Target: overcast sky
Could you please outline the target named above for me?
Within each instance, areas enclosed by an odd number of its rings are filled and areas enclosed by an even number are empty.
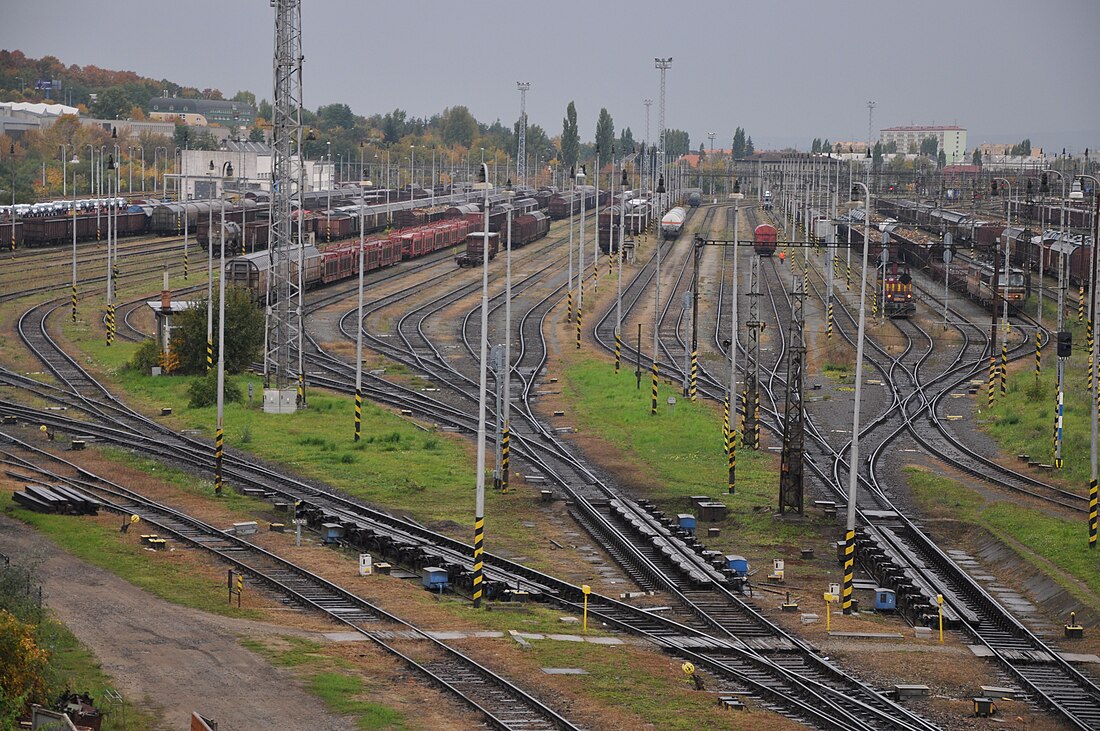
[[[759,148],[791,145],[807,148],[813,136],[842,141],[867,137],[867,100],[876,100],[875,129],[902,124],[958,124],[968,129],[968,143],[1017,141],[1025,137],[1046,148],[1100,148],[1100,98],[1093,75],[1100,64],[1100,0],[839,0],[671,1],[556,0],[552,2],[307,0],[303,3],[304,94],[307,107],[342,101],[362,115],[402,108],[413,116],[426,116],[453,105],[466,104],[479,120],[512,123],[518,116],[517,81],[529,81],[528,118],[556,136],[568,101],[576,100],[583,139],[593,139],[598,108],[606,105],[619,128],[630,125],[637,140],[645,136],[644,98],[652,98],[651,137],[656,137],[659,83],[653,57],[673,57],[667,77],[666,126],[688,130],[695,148],[710,130],[718,133],[715,146],[728,146],[736,126],[743,126]],[[0,47],[36,57],[52,53],[66,64],[91,64],[232,94],[241,88],[271,98],[273,11],[265,0],[150,0],[137,4],[75,0],[5,0],[0,27]]]

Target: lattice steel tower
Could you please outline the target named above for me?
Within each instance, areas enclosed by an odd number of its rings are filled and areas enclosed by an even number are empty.
[[[295,246],[292,214],[294,199],[300,190],[301,176],[302,127],[301,123],[302,87],[301,0],[270,0],[275,12],[273,117],[272,124],[272,190],[270,216],[269,273],[271,277],[267,306],[267,329],[265,359],[265,411],[285,412],[296,410],[296,392],[291,379],[292,356],[300,341],[300,312],[292,309],[292,302],[299,291],[298,272],[291,272],[291,259]]]
[[[655,58],[655,66],[660,72],[660,82],[658,112],[658,141],[659,165],[663,164],[663,160],[665,149],[665,144],[666,78],[667,70],[671,67],[672,57],[666,59],[662,58]]]
[[[746,371],[744,396],[742,402],[743,415],[742,430],[742,437],[744,445],[755,450],[760,449],[760,440],[759,349],[760,333],[762,326],[759,316],[758,300],[762,295],[759,291],[760,270],[760,255],[754,255],[751,260],[750,281],[749,317],[746,323],[748,330],[748,339],[746,351]]]
[[[647,159],[650,154],[649,150],[650,144],[650,108],[653,103],[651,99],[644,99],[643,103],[645,107],[645,139],[644,137],[645,152],[641,160],[641,166],[642,180],[645,180],[645,175],[649,174],[649,167],[647,164]],[[645,185],[643,182],[642,186],[644,189]]]
[[[803,369],[805,352],[803,303],[804,299],[804,278],[793,271],[794,277],[794,291],[791,301],[792,308],[789,335],[788,363],[781,458],[779,508],[781,513],[793,512],[803,514],[803,456],[805,427],[804,418],[803,383]]]
[[[526,93],[530,88],[531,84],[528,82],[517,82],[517,87],[520,93],[521,101],[521,108],[520,112],[517,157],[517,179],[521,185],[526,186],[527,182],[526,135],[527,125],[527,117],[525,109],[525,103]]]

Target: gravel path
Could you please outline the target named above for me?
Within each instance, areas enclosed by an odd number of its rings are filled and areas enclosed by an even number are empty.
[[[97,656],[105,672],[118,679],[118,688],[132,705],[143,699],[163,712],[163,728],[187,728],[192,711],[219,722],[222,729],[285,728],[343,731],[355,728],[349,721],[329,714],[318,699],[306,693],[289,671],[270,666],[264,659],[239,645],[237,637],[297,634],[299,630],[213,615],[168,603],[103,570],[76,559],[27,526],[0,515],[0,551],[22,566],[33,566],[52,612]]]

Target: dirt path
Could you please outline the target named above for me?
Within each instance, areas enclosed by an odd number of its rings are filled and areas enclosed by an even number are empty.
[[[219,722],[221,729],[286,728],[343,731],[355,728],[350,721],[328,713],[320,701],[304,691],[290,672],[270,666],[264,659],[239,645],[237,637],[295,634],[295,629],[217,616],[168,603],[103,570],[75,558],[23,524],[0,515],[0,550],[21,565],[33,565],[51,610],[96,654],[104,670],[119,681],[118,687],[131,704],[142,699],[163,711],[163,728],[186,728],[193,710]]]

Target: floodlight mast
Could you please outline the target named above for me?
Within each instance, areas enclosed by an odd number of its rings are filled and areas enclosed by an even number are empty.
[[[265,410],[282,412],[295,410],[296,391],[291,380],[292,354],[300,342],[299,317],[290,307],[299,290],[298,273],[292,276],[291,261],[294,238],[293,208],[296,194],[299,210],[301,206],[302,130],[301,119],[302,93],[301,0],[270,0],[275,10],[273,119],[272,124],[272,188],[270,218],[269,274],[267,332],[267,348],[265,354]]]

